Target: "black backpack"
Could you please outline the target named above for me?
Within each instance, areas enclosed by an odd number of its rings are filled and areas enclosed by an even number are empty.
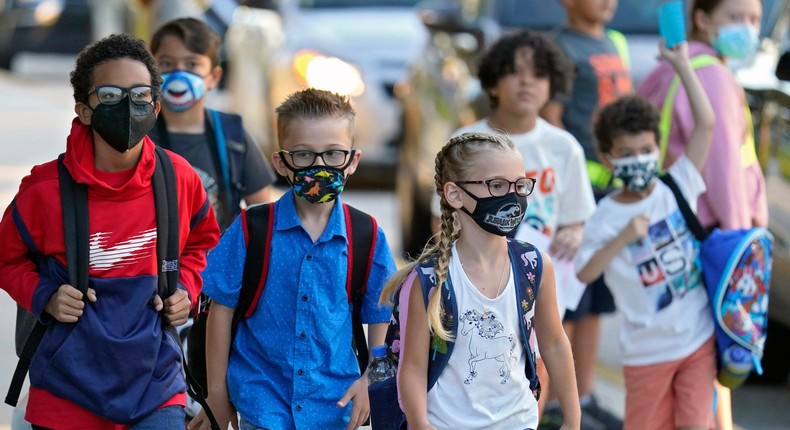
[[[175,172],[171,159],[164,149],[155,146],[156,164],[153,176],[153,184],[157,225],[158,295],[164,299],[173,294],[177,288],[179,276],[179,262],[180,252],[177,189]],[[87,185],[76,183],[62,161],[65,154],[61,154],[58,160],[58,168],[68,275],[69,283],[80,291],[86,298],[89,284],[89,225]],[[48,327],[36,321],[19,354],[19,359],[4,403],[16,407],[27,372],[34,355]],[[205,390],[193,379],[182,351],[182,359],[187,385],[187,394],[201,404],[210,420],[213,430],[219,427],[205,401]],[[174,339],[178,345],[182,345],[174,327],[163,322],[167,331]]]
[[[378,228],[375,218],[350,206],[344,204],[343,209],[346,222],[346,233],[349,245],[346,284],[346,290],[349,301],[352,306],[352,326],[354,346],[361,374],[366,370],[369,354],[360,314],[377,238]],[[241,215],[249,236],[247,251],[242,279],[242,285],[238,303],[233,315],[231,337],[235,336],[237,326],[241,319],[250,317],[255,311],[266,284],[270,259],[271,243],[275,215],[276,203],[249,206]],[[206,326],[211,300],[201,294],[201,304],[196,308],[197,314],[187,336],[187,352],[191,370],[197,382],[202,386],[207,386],[206,361]]]

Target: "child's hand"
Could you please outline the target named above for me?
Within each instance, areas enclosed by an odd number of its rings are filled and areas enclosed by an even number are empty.
[[[85,305],[83,301],[83,295],[79,290],[68,284],[63,284],[58,289],[50,298],[45,306],[44,310],[58,321],[64,323],[76,323],[82,315]],[[95,290],[89,288],[87,293],[89,302],[97,302]]]
[[[212,412],[218,424],[221,429],[227,429],[229,424],[235,430],[239,429],[238,419],[236,411],[232,404],[227,400],[213,400],[207,399]],[[190,421],[187,427],[188,430],[211,430],[211,424],[204,410],[201,409],[199,413]]]
[[[188,294],[183,289],[177,289],[174,294],[163,301],[160,296],[155,295],[152,300],[152,304],[155,310],[163,312],[166,321],[171,325],[175,327],[182,325],[188,320],[190,305]]]
[[[676,70],[680,67],[687,65],[690,65],[688,51],[688,45],[685,41],[678,44],[671,48],[666,47],[665,39],[660,39],[659,46],[660,57],[667,60]]]
[[[370,415],[370,407],[368,395],[368,383],[366,375],[363,375],[350,386],[341,399],[337,402],[337,406],[341,408],[345,407],[352,400],[352,408],[350,421],[345,430],[353,430],[363,425]]]
[[[641,214],[634,217],[622,231],[621,236],[625,243],[631,243],[647,235],[647,231],[649,226],[650,220],[649,216],[645,214]]]
[[[583,224],[575,224],[577,225],[566,226],[558,229],[550,245],[549,252],[552,257],[561,260],[571,260],[575,255],[581,244],[583,229]]]

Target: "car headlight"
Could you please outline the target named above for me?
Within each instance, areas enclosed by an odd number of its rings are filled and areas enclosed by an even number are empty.
[[[360,71],[357,67],[336,57],[326,56],[313,51],[303,50],[297,52],[294,56],[292,64],[293,70],[301,82],[307,86],[329,91],[352,97],[360,96],[364,92],[365,88]]]

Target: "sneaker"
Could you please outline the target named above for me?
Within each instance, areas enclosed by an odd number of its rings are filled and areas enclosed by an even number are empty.
[[[599,423],[601,424],[603,429],[608,430],[622,430],[623,426],[622,419],[613,414],[599,405],[594,397],[592,397],[589,403],[582,408],[582,417],[588,416],[595,419]]]

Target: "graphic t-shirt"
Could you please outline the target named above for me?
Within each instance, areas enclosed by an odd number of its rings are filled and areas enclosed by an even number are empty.
[[[610,103],[622,95],[632,92],[632,84],[629,72],[613,43],[606,35],[596,38],[564,27],[556,33],[555,41],[564,51],[575,66],[575,76],[571,97],[563,102],[565,108],[562,121],[566,129],[576,138],[583,148],[587,159],[598,161],[596,149],[592,134],[591,123],[594,112],[600,107]]]
[[[648,213],[651,221],[646,236],[625,246],[610,263],[604,272],[604,278],[613,295],[617,308],[625,315],[620,334],[623,363],[627,365],[644,365],[660,363],[688,356],[706,341],[713,333],[713,324],[709,302],[703,283],[699,259],[699,244],[688,228],[671,190],[657,178],[652,192],[643,200],[632,203],[621,203],[608,196],[599,202],[598,209],[586,224],[582,244],[576,256],[576,270],[584,267],[595,253],[616,237],[635,216]],[[689,159],[683,156],[668,170],[695,211],[697,198],[705,189],[705,185],[699,172]]]
[[[522,154],[526,176],[536,178],[535,190],[528,198],[528,207],[522,224],[526,223],[543,234],[553,237],[558,227],[583,222],[595,211],[595,203],[585,167],[584,155],[581,146],[569,133],[554,126],[539,117],[532,131],[521,134],[507,134]],[[455,131],[454,136],[469,132],[481,132],[493,134],[506,134],[500,130],[493,129],[485,119]],[[431,210],[435,216],[440,216],[439,197],[435,195]]]
[[[517,305],[512,267],[506,274],[508,281],[499,295],[493,299],[486,297],[474,286],[462,267],[454,243],[448,272],[457,302],[458,310],[455,346],[447,364],[434,386],[428,393],[428,416],[430,423],[440,429],[517,429],[538,427],[537,403],[529,388],[529,382],[524,371],[526,363],[526,351],[520,339],[519,319],[521,315]],[[530,342],[534,344],[534,335]]]

